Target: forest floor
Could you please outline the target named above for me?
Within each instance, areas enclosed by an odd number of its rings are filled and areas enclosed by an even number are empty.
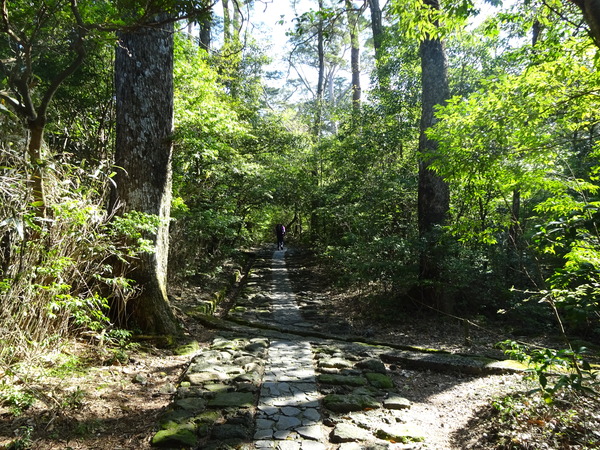
[[[0,405],[0,449],[92,449],[107,450],[148,448],[159,416],[169,404],[190,358],[147,342],[127,349],[113,349],[90,342],[77,341],[41,359],[26,362],[11,370],[0,368],[0,377],[14,388]],[[575,392],[565,392],[550,408],[539,396],[519,397],[533,386],[519,374],[481,376],[388,367],[402,394],[411,401],[410,419],[426,432],[427,442],[413,444],[405,448],[452,449],[535,448],[600,448],[600,412],[597,402]],[[319,299],[318,321],[326,324],[336,335],[361,335],[370,340],[388,343],[446,350],[451,352],[502,357],[495,343],[514,337],[500,326],[489,322],[478,324],[473,319],[467,330],[459,319],[423,314],[390,314],[357,293],[333,288],[327,275],[309,254],[289,252],[286,260],[292,287],[299,297]],[[172,299],[186,328],[187,341],[196,341],[200,347],[208,346],[215,333],[182,313],[213,293],[205,286],[190,285],[179,290]]]

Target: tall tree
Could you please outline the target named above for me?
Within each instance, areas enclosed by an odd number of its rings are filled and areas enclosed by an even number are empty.
[[[201,15],[199,24],[200,26],[199,39],[199,43],[200,47],[209,52],[211,45],[211,35],[213,19],[212,15],[212,11],[210,8],[202,15]]]
[[[381,54],[381,48],[383,36],[382,11],[380,5],[379,0],[368,0],[368,2],[371,14],[371,24],[374,48],[376,61],[379,61]]]
[[[172,182],[171,169],[173,118],[173,23],[158,22],[165,17],[156,17],[157,21],[133,30],[119,33],[119,44],[116,51],[115,64],[116,104],[117,109],[115,165],[120,168],[115,178],[116,190],[112,205],[120,212],[136,211],[157,216],[160,220],[157,231],[146,237],[152,242],[153,252],[144,253],[131,276],[143,289],[129,311],[138,325],[146,332],[172,335],[177,332],[177,322],[167,299],[168,222],[170,217],[171,187]]]
[[[365,6],[364,4],[358,9],[354,8],[351,0],[346,0],[346,9],[351,48],[351,58],[352,102],[352,107],[355,112],[360,109],[361,93],[362,92],[360,78],[360,48],[358,23]]]
[[[443,41],[439,38],[427,34],[421,43],[420,52],[422,75],[422,111],[420,125],[419,152],[421,156],[419,162],[418,205],[418,217],[419,233],[424,245],[421,253],[420,264],[420,277],[423,287],[421,291],[423,301],[431,306],[447,310],[451,308],[449,300],[444,297],[443,291],[439,285],[441,267],[440,248],[438,244],[439,232],[439,227],[444,224],[449,208],[449,188],[444,179],[430,168],[431,162],[436,159],[437,141],[429,138],[425,132],[436,123],[435,112],[436,105],[444,105],[449,97],[449,90],[447,70],[447,61]],[[425,0],[425,7],[439,10],[440,6],[438,0]]]
[[[232,27],[232,16],[230,8],[230,0],[222,0],[223,14],[223,36],[224,44],[226,45],[231,43],[233,35]]]
[[[317,86],[315,102],[316,106],[314,128],[314,132],[315,136],[319,136],[321,131],[323,101],[325,74],[325,47],[324,43],[325,39],[324,34],[324,20],[321,13],[318,18],[317,29],[317,46],[318,68]],[[323,0],[319,0],[318,7],[319,5],[319,12],[322,13],[324,9],[324,4]]]

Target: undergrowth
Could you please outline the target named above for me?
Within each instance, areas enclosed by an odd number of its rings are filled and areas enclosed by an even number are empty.
[[[493,413],[486,423],[488,442],[492,448],[503,449],[564,449],[568,448],[589,449],[595,449],[600,447],[600,419],[598,400],[571,390],[566,390],[557,395],[555,401],[550,404],[546,402],[544,396],[539,393],[532,395],[520,394],[510,395],[497,400],[493,404]]]

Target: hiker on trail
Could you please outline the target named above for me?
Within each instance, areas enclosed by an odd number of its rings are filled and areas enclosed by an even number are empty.
[[[279,250],[283,250],[284,244],[284,237],[286,233],[285,225],[281,224],[277,224],[275,227],[275,233],[277,237],[277,249]]]

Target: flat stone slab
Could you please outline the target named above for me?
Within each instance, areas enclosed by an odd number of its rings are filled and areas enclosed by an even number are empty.
[[[333,357],[335,358],[321,359],[318,364],[318,367],[323,368],[348,369],[353,367],[353,363],[345,359],[337,357]]]
[[[401,442],[405,444],[412,442],[421,442],[425,440],[425,437],[419,428],[410,424],[397,424],[397,425],[382,427],[376,431],[376,436],[381,439],[397,442]]]
[[[217,394],[213,399],[208,400],[208,406],[213,407],[228,407],[247,408],[253,406],[254,402],[254,396],[252,393],[240,392],[223,392]]]
[[[383,400],[383,406],[388,409],[392,409],[396,410],[403,409],[407,409],[411,407],[411,402],[407,399],[399,395],[393,394],[387,398]]]
[[[313,440],[318,441],[323,438],[323,433],[321,427],[318,425],[312,425],[300,427],[296,429],[297,433],[302,437]]]
[[[335,426],[331,433],[330,438],[331,442],[336,443],[353,442],[372,439],[372,435],[366,430],[362,428],[345,422],[341,422]]]
[[[190,397],[188,398],[180,399],[175,402],[175,407],[194,413],[202,412],[206,407],[206,401],[201,398]]]
[[[366,409],[375,409],[380,407],[380,403],[374,398],[368,395],[345,394],[347,395],[339,394],[328,394],[323,400],[323,405],[328,409],[334,412],[345,413],[355,411],[360,411]]]
[[[398,364],[407,369],[416,369],[421,370],[426,369],[445,372],[452,371],[479,375],[482,374],[492,374],[515,373],[525,371],[527,367],[516,361],[510,360],[500,361],[489,358],[481,357],[457,355],[439,352],[423,353],[408,351],[398,351],[386,353],[381,355],[382,360],[386,362]]]
[[[188,373],[185,378],[188,381],[193,385],[201,385],[207,382],[222,381],[226,380],[228,377],[225,373],[207,372],[198,372],[196,373]]]
[[[325,374],[320,374],[317,378],[320,383],[334,385],[359,386],[363,386],[367,384],[367,380],[362,376],[344,375],[323,373]]]

